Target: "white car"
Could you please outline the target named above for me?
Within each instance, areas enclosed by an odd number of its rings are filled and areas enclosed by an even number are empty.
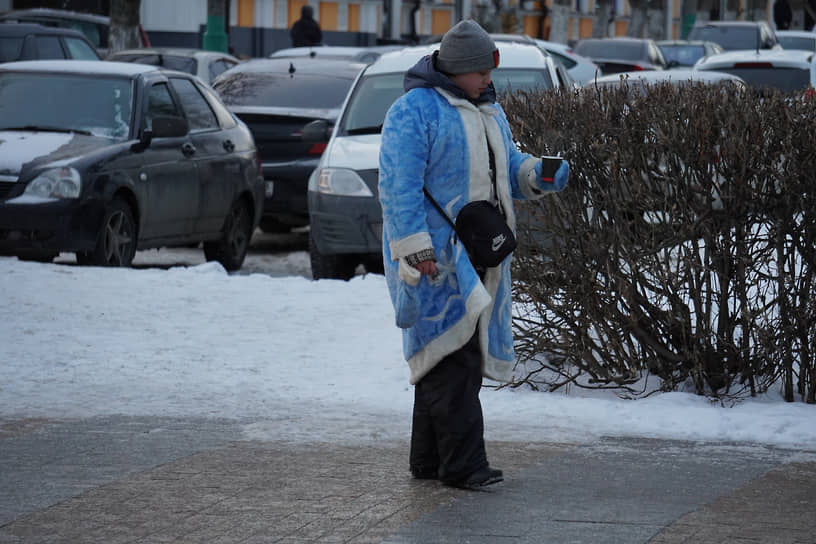
[[[805,91],[816,87],[816,53],[800,50],[759,50],[757,51],[731,51],[701,59],[693,68],[699,71],[715,71],[729,73],[740,77],[751,87],[769,87],[785,92]]]
[[[708,71],[701,71],[690,69],[675,69],[659,71],[642,71],[619,73],[599,77],[586,84],[584,88],[590,88],[603,87],[608,88],[623,85],[645,91],[646,86],[670,83],[677,85],[682,85],[686,83],[693,83],[713,84],[730,82],[739,87],[745,87],[744,81],[738,76],[722,72]]]
[[[359,74],[343,106],[342,111],[316,169],[311,174],[308,185],[308,205],[310,220],[310,258],[314,278],[350,279],[360,264],[369,271],[382,271],[382,219],[378,193],[378,162],[382,126],[386,113],[394,101],[403,94],[404,74],[419,60],[439,48],[437,43],[384,54]],[[565,77],[571,81],[564,69],[536,45],[497,41],[500,57],[500,66],[492,71],[492,79],[497,91],[532,89],[556,89]],[[328,123],[315,122],[303,135],[319,141],[327,135]]]
[[[399,45],[373,46],[339,46],[318,45],[314,46],[292,47],[277,50],[270,54],[268,58],[293,57],[303,57],[307,56],[316,58],[349,60],[369,64],[377,59],[384,53],[400,49],[405,46]]]
[[[186,72],[197,76],[206,83],[211,83],[217,76],[240,63],[239,59],[226,53],[198,49],[182,48],[160,48],[156,47],[120,50],[108,56],[105,60],[112,61],[137,63],[151,65]]]
[[[568,45],[539,39],[535,39],[536,44],[558,60],[566,69],[571,76],[579,85],[583,85],[591,81],[596,77],[603,75],[599,67],[589,59],[574,52]]]
[[[777,30],[776,34],[780,44],[785,50],[798,49],[812,52],[816,52],[816,32],[811,31],[789,30]]]

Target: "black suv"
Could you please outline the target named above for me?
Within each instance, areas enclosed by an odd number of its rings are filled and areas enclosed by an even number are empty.
[[[781,49],[774,31],[766,21],[710,21],[697,23],[690,30],[688,40],[712,41],[720,45],[725,51],[742,50],[775,49]]]
[[[102,60],[94,47],[81,32],[69,29],[48,27],[37,24],[19,23],[0,23],[0,62],[9,62],[23,60],[61,59],[90,60]]]

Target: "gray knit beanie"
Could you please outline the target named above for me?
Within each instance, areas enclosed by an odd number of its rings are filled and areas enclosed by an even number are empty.
[[[479,24],[472,20],[463,20],[453,27],[443,36],[437,58],[436,66],[439,71],[454,75],[493,69],[499,65],[499,53],[495,44],[488,34]]]

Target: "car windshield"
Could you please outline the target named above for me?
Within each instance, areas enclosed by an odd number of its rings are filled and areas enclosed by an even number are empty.
[[[750,86],[755,87],[769,87],[785,92],[797,91],[809,87],[810,83],[810,73],[809,69],[792,68],[772,68],[761,64],[754,67],[739,67],[723,69],[718,68],[717,71],[725,72],[739,76]]]
[[[347,134],[378,133],[389,108],[403,93],[404,74],[400,73],[367,76],[361,80],[349,102],[342,122],[342,131]],[[499,69],[493,70],[491,77],[497,93],[510,92],[521,90],[552,89],[553,84],[548,72],[543,69]]]
[[[703,45],[659,45],[660,48],[665,58],[667,63],[673,63],[684,66],[693,66],[697,60],[704,56],[705,52]]]
[[[606,40],[593,40],[580,42],[576,45],[575,52],[580,55],[591,58],[605,58],[635,61],[646,59],[646,50],[643,44],[639,42],[633,42]]]
[[[43,74],[6,72],[0,74],[0,130],[42,127],[50,129],[84,132],[97,136],[119,140],[127,139],[130,133],[132,93],[132,84],[128,79],[108,77],[89,77],[73,74]]]
[[[151,53],[140,53],[136,54],[125,54],[113,55],[110,60],[122,62],[127,62],[145,64],[163,67],[169,69],[180,71],[196,75],[197,71],[197,63],[194,58],[183,56]]]
[[[19,59],[23,42],[23,37],[4,37],[0,39],[0,62],[9,62]]]
[[[213,85],[227,106],[254,106],[296,108],[318,108],[325,109],[340,108],[352,83],[352,79],[345,77],[335,77],[331,75],[300,74],[293,77],[286,73],[238,72],[225,76]]]
[[[778,36],[779,43],[781,44],[784,49],[798,49],[810,51],[816,50],[816,36],[812,37],[786,36]]]
[[[760,33],[758,27],[748,26],[742,27],[716,26],[712,25],[692,28],[688,37],[689,40],[712,41],[718,44],[725,50],[733,50],[756,49],[759,42]]]

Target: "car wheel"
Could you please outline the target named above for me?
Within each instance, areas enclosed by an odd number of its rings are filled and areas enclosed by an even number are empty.
[[[244,200],[234,203],[225,221],[221,239],[214,242],[205,242],[203,245],[206,261],[219,261],[227,271],[234,271],[240,269],[245,258],[250,242],[253,228],[250,213]]]
[[[312,236],[310,234],[309,241],[309,252],[313,280],[326,279],[334,279],[349,280],[354,276],[358,260],[355,255],[346,255],[342,254],[328,255],[320,253]]]
[[[124,201],[118,198],[113,200],[106,206],[101,229],[97,236],[96,248],[90,252],[76,252],[77,262],[82,265],[130,267],[135,256],[136,240],[136,226],[130,206]]]

